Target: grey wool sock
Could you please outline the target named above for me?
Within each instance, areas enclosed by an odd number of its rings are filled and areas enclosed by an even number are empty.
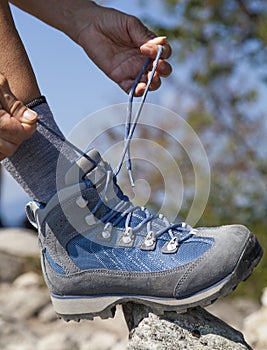
[[[45,204],[57,190],[57,185],[60,186],[61,178],[63,178],[66,171],[77,157],[75,152],[65,145],[63,141],[64,137],[57,125],[54,119],[51,111],[43,96],[26,105],[38,113],[38,119],[55,132],[60,135],[61,139],[50,132],[43,126],[38,123],[36,132],[27,140],[22,143],[14,155],[2,161],[2,163],[7,170],[22,187],[31,198]],[[59,155],[61,161],[58,163]]]

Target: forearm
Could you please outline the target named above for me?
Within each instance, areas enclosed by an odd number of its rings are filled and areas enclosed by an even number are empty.
[[[0,0],[0,53],[1,51],[0,60],[0,73],[6,77],[13,93],[18,99],[26,103],[39,96],[40,94],[34,73],[25,50],[15,27],[7,1]]]
[[[88,25],[88,18],[95,18],[94,10],[100,7],[92,1],[88,0],[37,0],[11,0],[9,2],[51,26],[63,32],[76,42],[78,41],[79,35],[83,28]]]
[[[128,92],[136,76],[142,67],[146,58],[155,59],[158,49],[158,45],[163,45],[163,49],[160,62],[157,68],[157,73],[154,77],[151,87],[152,91],[160,87],[160,76],[165,77],[171,73],[171,67],[165,60],[171,55],[171,49],[165,38],[156,38],[156,34],[152,32],[137,18],[114,9],[107,7],[100,6],[89,0],[9,0],[10,2],[57,29],[63,32],[83,48],[88,56],[104,73],[121,87],[124,91]],[[143,92],[146,85],[146,81],[149,77],[150,67],[146,75],[137,87],[135,92],[139,97]]]

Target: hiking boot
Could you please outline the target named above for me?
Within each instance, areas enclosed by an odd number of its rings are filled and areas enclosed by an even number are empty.
[[[171,223],[162,215],[151,214],[148,209],[134,206],[117,185],[116,178],[109,164],[103,161],[97,150],[92,150],[87,153],[87,157],[81,156],[65,175],[65,187],[59,190],[45,206],[36,202],[29,203],[26,209],[30,221],[38,227],[41,252],[41,263],[45,279],[51,293],[51,299],[57,314],[66,320],[93,319],[96,315],[105,318],[114,316],[115,306],[129,301],[149,306],[154,313],[159,314],[169,311],[183,312],[192,307],[209,305],[219,297],[228,295],[240,282],[248,277],[262,256],[262,250],[254,235],[245,227],[240,225],[233,225],[210,228],[193,228],[185,223]]]

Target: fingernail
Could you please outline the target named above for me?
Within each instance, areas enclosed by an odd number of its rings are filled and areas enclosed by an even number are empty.
[[[26,109],[23,114],[21,120],[26,122],[28,121],[32,121],[36,120],[37,116],[37,114],[33,111],[29,109]]]
[[[166,36],[162,36],[160,37],[156,37],[150,41],[154,42],[156,44],[162,44],[166,43],[167,39],[167,38]]]

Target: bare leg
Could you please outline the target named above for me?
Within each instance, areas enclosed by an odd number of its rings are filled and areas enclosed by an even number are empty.
[[[35,76],[26,52],[16,29],[14,23],[10,10],[8,2],[5,0],[0,0],[0,53],[1,51],[0,60],[0,71],[8,80],[11,90],[16,97],[23,102],[27,103],[34,99],[39,97],[40,93]]]

